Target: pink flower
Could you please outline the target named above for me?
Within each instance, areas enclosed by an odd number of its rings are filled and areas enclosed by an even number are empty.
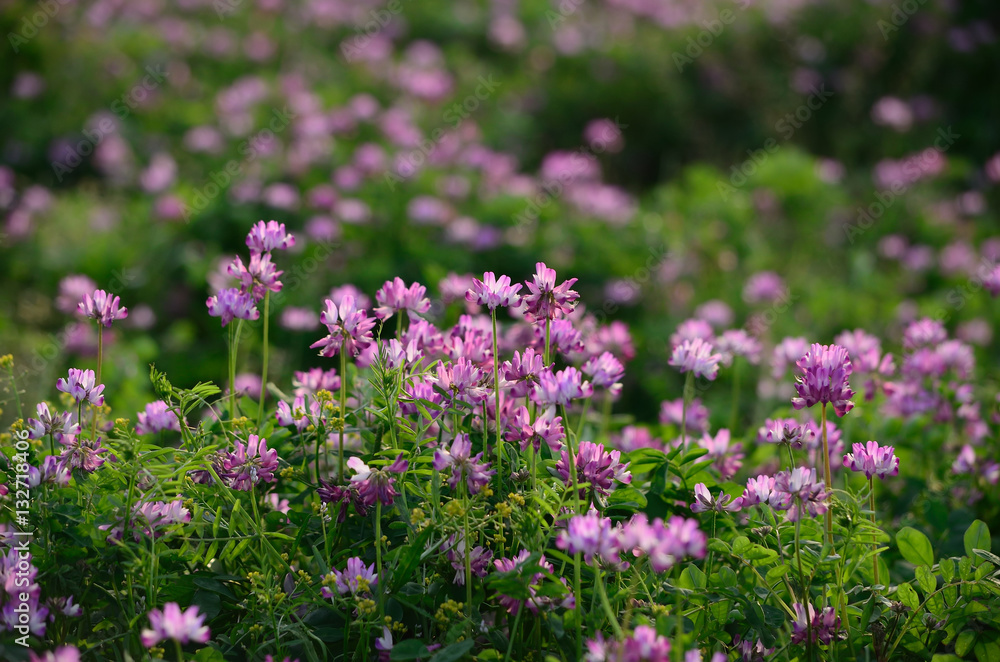
[[[433,463],[434,469],[441,472],[451,468],[451,475],[448,480],[450,488],[454,491],[464,476],[470,496],[476,494],[489,483],[491,477],[496,474],[496,470],[489,470],[490,463],[480,463],[483,453],[472,455],[471,440],[468,434],[459,434],[452,442],[450,449],[439,448],[435,450]]]
[[[401,278],[397,277],[390,281],[386,281],[383,286],[376,293],[376,302],[380,305],[373,310],[377,318],[383,320],[390,318],[397,312],[409,311],[411,316],[418,319],[430,310],[430,301],[426,296],[426,287],[415,282],[408,287]]]
[[[39,439],[52,433],[54,439],[58,441],[65,435],[74,435],[79,433],[79,425],[73,422],[74,415],[69,412],[53,415],[50,411],[46,402],[36,404],[37,419],[28,419],[27,423],[29,430],[29,439]]]
[[[604,352],[600,356],[589,359],[582,367],[582,372],[590,377],[593,386],[606,389],[611,395],[616,396],[621,392],[622,386],[620,382],[624,375],[624,366],[611,352]]]
[[[250,293],[245,293],[236,288],[230,288],[219,291],[217,295],[208,298],[206,303],[211,317],[220,317],[223,328],[234,319],[257,320],[260,316],[253,297]]]
[[[429,382],[438,389],[442,390],[452,401],[460,401],[469,404],[475,404],[484,401],[490,391],[483,385],[486,377],[483,371],[473,363],[464,358],[460,358],[454,363],[438,363],[437,368],[437,376],[428,378]]]
[[[244,265],[239,255],[227,269],[228,273],[240,281],[240,292],[251,294],[255,302],[263,299],[266,291],[281,292],[282,284],[278,279],[284,271],[278,271],[271,259],[270,253],[252,253],[249,265]]]
[[[360,500],[367,508],[379,502],[384,506],[391,506],[397,493],[394,488],[395,478],[389,474],[401,474],[407,470],[409,463],[400,453],[391,464],[383,468],[371,468],[358,457],[348,458],[347,465],[355,474],[351,477],[352,484],[356,485]]]
[[[793,628],[792,643],[799,644],[809,639],[815,643],[830,644],[837,636],[837,631],[840,626],[840,620],[833,607],[826,607],[819,615],[811,603],[804,607],[801,603],[795,602],[792,606],[795,613],[795,618],[792,624]]]
[[[266,224],[262,220],[253,226],[246,239],[246,244],[252,252],[263,253],[278,249],[287,249],[295,246],[295,239],[292,234],[286,233],[285,224],[270,220]]]
[[[620,563],[619,557],[620,545],[619,531],[612,526],[610,518],[603,518],[594,511],[586,515],[575,515],[569,521],[566,528],[560,531],[557,537],[556,546],[570,554],[582,553],[585,561],[590,564],[596,555],[613,566]]]
[[[675,516],[665,523],[660,517],[649,523],[646,514],[638,513],[623,528],[621,535],[621,546],[623,550],[632,552],[635,557],[647,557],[654,572],[664,572],[669,570],[677,563],[686,557],[703,558],[706,553],[707,536],[700,530],[696,519]]]
[[[512,285],[509,276],[502,274],[498,280],[493,272],[485,272],[482,281],[475,279],[465,295],[467,301],[485,306],[491,310],[501,306],[506,307],[516,307],[520,305],[521,299],[518,293],[523,286],[519,283]]]
[[[718,371],[718,364],[722,358],[721,354],[713,353],[712,345],[699,338],[692,340],[685,340],[679,345],[674,347],[669,365],[678,368],[681,373],[692,372],[696,375],[711,380],[716,378]]]
[[[96,378],[94,371],[90,369],[80,369],[70,368],[68,372],[68,378],[58,378],[56,385],[58,390],[70,394],[77,403],[88,402],[93,405],[99,407],[104,404],[103,392],[105,387],[103,384],[95,385]]]
[[[590,489],[600,495],[607,496],[610,492],[614,481],[629,485],[632,478],[631,473],[627,470],[630,463],[621,463],[620,458],[621,454],[619,450],[605,451],[604,444],[596,444],[590,441],[581,441],[576,456],[576,466],[579,483],[590,483]],[[570,485],[569,457],[567,449],[564,448],[556,465],[556,471],[567,485]]]
[[[95,471],[104,464],[104,459],[99,456],[109,452],[108,449],[102,447],[100,437],[96,440],[83,439],[73,435],[64,435],[60,442],[65,448],[59,456],[56,472],[68,472],[74,469],[80,469],[88,473]]]
[[[375,563],[367,567],[360,557],[352,557],[347,560],[345,571],[334,569],[332,573],[334,577],[336,589],[339,594],[344,595],[349,593],[353,595],[370,595],[371,589],[378,585],[378,575],[375,570]],[[324,597],[333,597],[331,592],[324,586],[323,591]]]
[[[724,512],[733,512],[738,511],[742,508],[743,502],[743,497],[738,497],[735,499],[725,493],[721,493],[718,499],[714,498],[704,483],[697,483],[694,489],[695,497],[696,501],[690,505],[693,512],[705,512],[709,511]]]
[[[561,447],[565,434],[561,416],[555,416],[555,407],[548,407],[538,415],[535,422],[531,423],[527,407],[521,405],[507,421],[506,441],[519,443],[522,451],[526,450],[529,445],[533,446],[536,451],[540,450],[543,441],[553,452],[557,452]]]
[[[203,624],[205,616],[200,614],[197,606],[192,606],[183,612],[175,601],[165,604],[162,611],[158,609],[151,610],[148,615],[152,629],[144,629],[141,634],[142,644],[150,649],[162,640],[173,640],[185,644],[190,642],[205,643],[210,639],[210,629]]]
[[[848,381],[853,369],[851,361],[845,348],[838,345],[822,345],[815,342],[806,353],[796,364],[803,374],[796,379],[795,386],[798,396],[791,399],[794,409],[800,409],[820,403],[831,403],[838,416],[843,416],[853,408],[854,404],[850,399],[854,394]]]
[[[549,369],[545,370],[538,375],[538,382],[535,386],[532,395],[532,399],[541,406],[556,405],[568,405],[573,399],[588,398],[593,395],[593,388],[589,382],[583,380],[580,372],[576,368],[570,367],[554,373]]]
[[[330,298],[325,301],[325,309],[320,316],[321,322],[327,326],[329,335],[311,345],[310,348],[321,348],[319,356],[332,357],[342,350],[350,356],[356,356],[373,344],[374,339],[371,331],[375,324],[375,320],[368,317],[366,311],[355,308],[355,298],[351,295],[345,295],[338,306]]]
[[[250,433],[246,443],[237,439],[235,450],[229,452],[222,458],[221,463],[217,468],[217,473],[231,488],[240,491],[250,491],[259,481],[270,482],[275,482],[274,473],[279,467],[276,449],[268,449],[266,439]]]
[[[29,652],[29,662],[79,662],[80,657],[78,648],[74,646],[62,646],[54,651],[50,651],[40,654],[33,652]]]
[[[537,262],[536,271],[532,281],[525,281],[530,292],[522,298],[525,306],[525,318],[530,322],[535,322],[546,319],[554,319],[560,314],[568,314],[572,311],[579,296],[577,292],[570,289],[577,279],[571,278],[556,286],[556,270],[547,267],[543,262]]]
[[[136,434],[153,434],[165,430],[181,431],[179,421],[175,413],[168,409],[167,405],[164,401],[161,400],[146,404],[145,411],[137,414],[138,421],[136,425]]]
[[[113,321],[127,318],[128,314],[127,308],[119,307],[120,297],[111,295],[103,290],[94,290],[93,295],[85,294],[83,300],[78,306],[79,312],[89,318],[96,320],[106,328],[110,328]]]
[[[844,454],[843,465],[857,472],[864,472],[870,480],[874,475],[884,480],[887,476],[896,476],[899,472],[899,460],[894,454],[894,448],[890,446],[880,447],[877,441],[869,441],[865,444],[853,443],[853,453]]]

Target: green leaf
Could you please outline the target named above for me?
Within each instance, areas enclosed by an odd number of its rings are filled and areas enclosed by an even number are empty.
[[[991,538],[989,529],[986,523],[977,519],[970,526],[964,534],[964,547],[967,556],[974,556],[974,549],[982,549],[987,551],[991,551]]]
[[[744,557],[755,565],[765,565],[774,561],[778,558],[778,553],[775,551],[757,544],[755,544],[745,553]]]
[[[390,660],[394,661],[411,660],[417,659],[421,657],[425,657],[429,654],[426,646],[422,641],[415,639],[408,639],[396,643],[392,648],[390,654]]]
[[[679,582],[680,587],[690,590],[699,589],[704,589],[707,585],[707,579],[705,573],[693,565],[689,565],[683,569],[680,575]]]
[[[623,487],[615,490],[608,496],[607,503],[608,508],[615,508],[633,510],[638,510],[646,507],[647,501],[646,497],[637,489],[633,487]]]
[[[964,657],[972,648],[976,638],[976,634],[975,631],[969,630],[965,630],[958,635],[955,644],[955,651],[960,657]]]
[[[733,540],[732,547],[732,553],[736,556],[741,557],[753,546],[748,537],[744,536],[739,536]]]
[[[916,576],[918,583],[925,594],[933,593],[936,589],[936,579],[928,566],[918,566],[916,569]]]
[[[941,560],[940,565],[940,569],[942,576],[946,583],[951,582],[954,578],[956,569],[954,560],[951,558],[946,558]]]
[[[430,662],[456,662],[466,655],[474,647],[474,642],[471,638],[448,646],[436,653],[430,660]]]
[[[949,654],[935,654],[932,658],[931,662],[962,662],[961,658],[955,655]]]
[[[925,565],[930,566],[934,564],[933,550],[930,541],[923,533],[910,527],[904,527],[898,532],[896,540],[900,552],[907,561],[915,565]]]
[[[901,603],[913,610],[918,610],[920,603],[919,597],[914,588],[908,584],[900,584],[897,588],[896,595]]]
[[[224,662],[225,659],[222,653],[218,650],[210,647],[206,647],[199,650],[192,659],[196,662]]]
[[[774,567],[769,570],[766,575],[766,579],[769,583],[777,580],[786,575],[790,571],[790,567],[786,564],[781,564]]]

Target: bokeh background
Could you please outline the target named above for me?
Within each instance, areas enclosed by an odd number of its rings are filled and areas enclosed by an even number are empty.
[[[120,295],[131,314],[114,332],[105,356],[104,380],[115,411],[138,411],[152,398],[147,365],[154,362],[179,386],[225,378],[225,334],[206,312],[205,299],[227,282],[224,269],[257,219],[282,221],[300,238],[294,250],[279,257],[286,289],[274,304],[272,377],[286,387],[294,370],[324,363],[307,346],[322,335],[316,317],[330,290],[350,283],[369,295],[394,275],[427,284],[434,300],[433,318],[446,325],[463,313],[462,277],[491,269],[524,280],[539,260],[574,278],[595,324],[626,323],[636,346],[618,413],[653,419],[660,400],[680,396],[680,378],[666,367],[670,332],[694,315],[753,331],[769,348],[789,334],[829,343],[839,331],[861,327],[897,343],[904,323],[923,315],[936,317],[980,352],[980,365],[996,365],[996,305],[982,289],[982,278],[1000,258],[999,15],[992,0],[762,0],[717,3],[698,0],[216,0],[3,1],[0,6],[0,354],[13,352],[23,400],[52,397],[54,380],[70,366],[90,367],[97,346],[94,328],[73,315],[76,299],[95,285]],[[740,414],[759,425],[754,408],[784,397],[765,380]],[[240,372],[259,372],[258,332],[242,345]],[[704,400],[726,399],[730,375],[723,375]],[[5,424],[13,413],[10,391],[2,394]]]

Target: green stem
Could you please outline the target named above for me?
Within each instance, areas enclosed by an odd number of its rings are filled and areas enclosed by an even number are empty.
[[[730,430],[736,430],[739,409],[740,391],[739,387],[740,379],[740,370],[741,364],[738,356],[733,356],[733,377],[731,413],[730,416]]]
[[[502,496],[503,490],[502,453],[500,422],[501,418],[499,413],[501,412],[499,378],[499,363],[497,329],[496,312],[495,308],[491,310],[493,339],[493,356],[494,378],[495,406],[496,450],[497,486],[497,494]],[[488,424],[484,416],[484,426]]]
[[[683,389],[682,412],[681,437],[681,443],[682,453],[686,448],[686,430],[687,411],[693,399],[694,391],[694,371],[689,371],[686,375]]]
[[[797,516],[795,524],[795,537],[794,544],[802,595],[802,604],[806,619],[807,624],[806,633],[807,658],[811,661],[813,660],[812,645],[812,638],[811,621],[809,612],[809,608],[811,604],[811,597],[805,582],[801,559],[800,544],[800,538],[802,505],[800,500],[796,508],[797,512]]]
[[[597,557],[595,556],[593,560],[593,567],[595,575],[595,586],[603,608],[606,615],[618,640],[623,640],[624,634],[615,614],[612,609],[602,580]]]
[[[684,635],[683,612],[682,603],[683,597],[679,589],[679,577],[680,571],[678,568],[678,579],[675,585],[675,618],[676,622],[675,629],[674,656],[677,662],[683,662],[684,656],[684,650],[683,641]]]
[[[95,385],[99,385],[101,382],[103,353],[103,325],[98,322],[98,353]],[[98,407],[95,405],[92,406],[93,417],[92,428],[92,439],[96,440],[97,425],[98,417]]]
[[[872,477],[869,477],[869,508],[871,511],[871,521],[874,527],[876,525],[875,504],[874,485]],[[877,554],[873,554],[873,576],[875,586],[880,584],[878,559]],[[873,549],[877,549],[878,545],[877,537],[873,534]]]
[[[583,647],[582,620],[583,616],[582,607],[581,552],[576,552],[573,557],[574,565],[574,583],[575,605],[574,603],[577,655],[577,659],[581,659]]]
[[[550,365],[550,319],[546,315],[545,326],[545,340],[543,357],[543,361],[546,367]]]
[[[381,500],[377,499],[376,504],[375,531],[376,555],[376,565],[378,576],[377,588],[378,596],[377,604],[378,608],[379,623],[382,623],[383,615],[383,603],[384,587],[381,549],[382,541],[381,527],[382,505]]]
[[[236,358],[235,354],[236,340],[236,328],[230,325],[229,330],[229,382],[230,404],[230,416],[232,429],[235,433],[235,424],[231,422],[236,420],[236,403],[235,380],[235,366]]]
[[[19,418],[24,420],[22,408],[16,383],[15,373],[14,371],[13,362],[8,366],[8,371],[16,403]]]
[[[827,403],[823,402],[821,409],[821,421],[822,443],[824,474],[825,484],[828,490],[832,490],[832,480],[830,464],[826,419],[826,409]],[[827,543],[833,546],[832,520],[832,509],[828,508],[825,514],[825,523]]]
[[[518,611],[512,628],[509,633],[509,641],[505,657],[503,662],[509,662],[511,656],[517,630],[523,614],[525,610],[525,606],[522,604]]]
[[[179,640],[174,639],[175,649],[178,662],[183,662],[183,652],[181,644]]]
[[[264,300],[263,323],[263,348],[261,390],[259,400],[259,408],[257,422],[257,429],[260,430],[263,418],[267,387],[269,348],[268,338],[269,320],[269,297],[270,291],[266,289]]]
[[[340,353],[341,382],[340,389],[340,415],[341,421],[339,427],[338,456],[339,463],[338,467],[340,484],[344,484],[344,431],[346,427],[346,383],[347,379],[346,368],[346,343],[342,343]]]
[[[465,573],[466,597],[466,609],[470,627],[472,627],[472,592],[471,579],[472,575],[471,570],[471,544],[469,524],[469,511],[471,506],[466,483],[463,476],[461,483],[462,487],[463,507],[463,518],[464,540],[463,550]]]

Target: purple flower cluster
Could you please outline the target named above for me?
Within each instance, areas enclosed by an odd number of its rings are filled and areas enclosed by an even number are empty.
[[[348,356],[355,357],[375,343],[372,332],[376,320],[369,318],[365,309],[358,309],[355,305],[355,297],[346,294],[338,305],[328,298],[325,303],[325,308],[320,317],[321,322],[327,327],[328,335],[312,344],[310,348],[320,348],[319,356],[332,357],[341,351],[347,352]]]
[[[577,280],[576,278],[569,279],[556,286],[556,270],[547,267],[543,262],[537,262],[536,267],[536,272],[531,281],[525,281],[529,292],[522,299],[524,307],[524,316],[530,322],[542,321],[546,319],[552,320],[561,315],[567,315],[572,312],[579,295],[576,291],[570,289]]]
[[[464,480],[470,495],[478,494],[481,489],[487,485],[496,471],[489,469],[490,462],[480,462],[483,452],[472,455],[472,446],[470,436],[466,434],[459,434],[452,442],[450,448],[446,449],[442,448],[435,450],[433,464],[434,469],[438,471],[445,471],[450,469],[451,473],[448,483],[452,490],[456,490],[459,484]]]
[[[528,586],[529,598],[522,600],[500,593],[499,598],[500,604],[512,615],[516,615],[524,605],[534,615],[558,607],[572,610],[575,606],[575,598],[570,591],[565,597],[539,596],[538,592],[545,578],[545,574],[538,572],[533,575]],[[508,572],[516,570],[525,563],[531,554],[528,550],[523,550],[513,557],[497,559],[493,561],[495,567],[498,572]],[[554,567],[546,559],[543,553],[538,560],[536,564],[550,573],[554,572]],[[560,578],[564,588],[568,587],[565,578]]]
[[[129,315],[126,307],[119,307],[120,297],[112,295],[103,290],[96,290],[91,294],[85,294],[83,300],[78,306],[79,313],[88,318],[96,320],[102,326],[109,328],[115,320],[124,319]]]
[[[374,506],[378,501],[384,506],[391,506],[397,494],[395,487],[395,477],[389,474],[401,474],[407,470],[409,463],[400,453],[391,464],[383,468],[371,468],[358,457],[352,457],[347,461],[347,465],[354,473],[350,480],[356,487],[361,503],[368,507]]]
[[[838,416],[843,416],[853,408],[854,404],[850,399],[854,394],[849,385],[848,379],[853,370],[851,361],[845,348],[837,345],[823,345],[815,343],[796,364],[802,373],[796,380],[795,386],[798,396],[791,399],[795,409],[811,407],[818,403],[832,404]]]
[[[370,595],[378,583],[379,578],[374,564],[366,566],[360,557],[352,557],[347,560],[345,571],[334,569],[331,574],[337,593],[341,595]],[[324,586],[321,591],[323,597],[330,598],[335,597],[328,587]]]
[[[29,439],[40,439],[51,434],[55,440],[61,442],[65,435],[75,435],[79,433],[80,429],[79,425],[73,421],[74,417],[69,411],[61,414],[52,414],[46,402],[36,404],[37,419],[28,419]]]
[[[7,554],[0,554],[0,631],[17,631],[23,635],[30,633],[42,638],[46,632],[46,619],[49,614],[49,608],[40,604],[41,587],[38,583],[38,569],[34,564],[30,553],[11,546]],[[22,620],[21,615],[25,616],[27,620]]]
[[[166,430],[180,431],[180,423],[175,413],[169,409],[167,405],[164,401],[160,400],[147,404],[144,411],[137,414],[136,434],[154,434]]]
[[[59,378],[56,384],[57,390],[70,394],[77,403],[87,402],[98,407],[104,404],[103,392],[105,388],[103,384],[95,384],[96,378],[94,371],[90,369],[82,369],[70,368],[68,372],[68,378]]]
[[[799,644],[811,639],[812,643],[829,644],[837,638],[840,625],[840,620],[833,607],[825,607],[819,615],[811,603],[805,606],[797,602],[792,605],[795,614],[795,618],[792,623],[793,630],[792,643]]]
[[[844,454],[843,465],[857,472],[864,472],[866,477],[870,479],[874,476],[884,479],[888,476],[896,476],[899,472],[899,460],[894,454],[894,448],[890,446],[881,446],[875,441],[869,441],[865,444],[853,443],[853,453]]]
[[[713,348],[711,344],[700,338],[686,340],[673,348],[672,355],[669,361],[669,365],[677,368],[682,373],[693,372],[696,376],[711,380],[716,378],[718,371],[718,364],[723,358],[721,354],[713,353]]]
[[[426,296],[426,287],[415,282],[408,287],[401,278],[397,277],[390,281],[386,281],[376,294],[376,302],[380,305],[373,310],[379,321],[388,319],[397,313],[409,312],[411,316],[417,319],[430,310],[430,301]]]
[[[498,279],[493,272],[485,272],[482,280],[474,279],[472,285],[465,294],[466,301],[485,306],[492,311],[499,307],[517,308],[521,303],[521,298],[518,294],[522,287],[521,283],[511,284],[510,276],[502,275]]]
[[[685,558],[703,558],[706,554],[707,537],[699,528],[697,520],[673,515],[666,523],[659,517],[650,522],[645,514],[639,513],[626,523],[620,534],[620,545],[623,551],[630,552],[637,558],[647,558],[654,572],[667,572]]]
[[[268,449],[267,440],[250,433],[246,442],[240,440],[236,441],[234,450],[224,454],[215,468],[218,475],[230,488],[240,491],[251,491],[258,482],[275,482],[274,472],[278,470],[278,458],[276,449]]]
[[[620,462],[621,453],[617,450],[605,451],[604,445],[588,441],[581,441],[576,454],[576,468],[579,483],[589,483],[592,491],[606,497],[611,491],[614,481],[628,485],[632,479],[631,473],[627,471],[629,464]],[[567,486],[571,485],[570,461],[568,451],[564,448],[556,465],[557,472]]]
[[[183,611],[177,603],[171,602],[164,605],[163,609],[152,609],[148,614],[151,627],[142,631],[141,639],[144,646],[151,648],[160,642],[166,640],[173,640],[185,645],[190,642],[205,643],[210,639],[210,631],[208,626],[204,625],[205,615],[201,614],[196,604]]]

